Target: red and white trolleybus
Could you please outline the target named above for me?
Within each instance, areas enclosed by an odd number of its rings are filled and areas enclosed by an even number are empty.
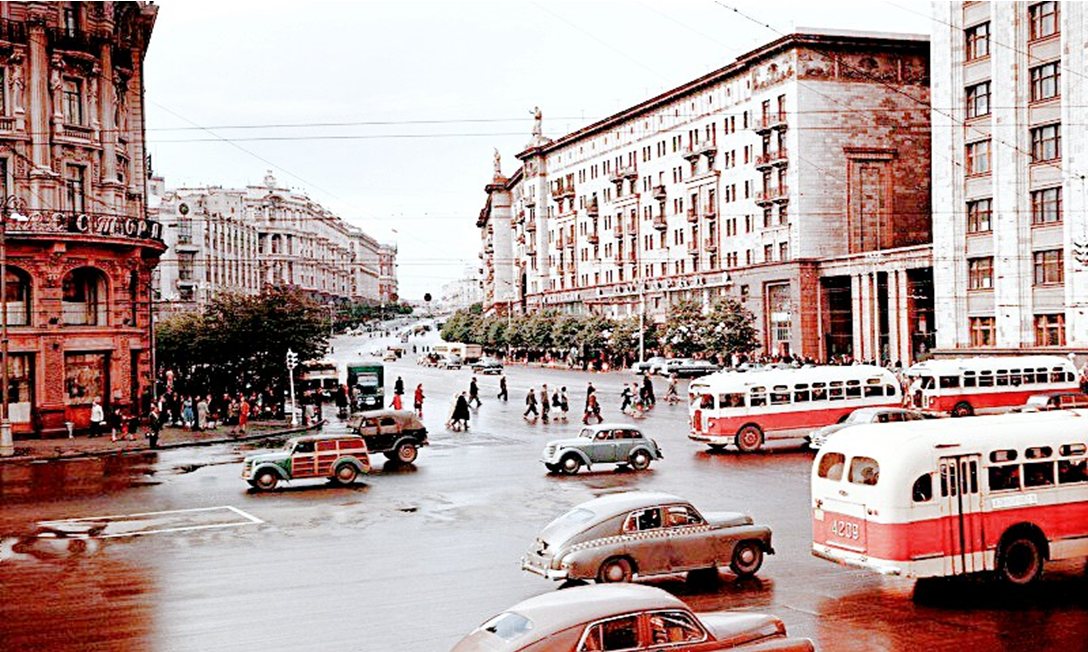
[[[865,425],[845,429],[831,437],[815,459],[811,476],[813,555],[835,562],[866,568],[883,574],[920,578],[994,572],[1007,582],[1026,585],[1039,577],[1046,561],[1088,557],[1088,410],[1061,411]]]
[[[963,416],[1024,404],[1030,396],[1044,392],[1079,390],[1075,365],[1069,359],[1057,356],[1039,355],[1035,356],[986,357],[935,359],[913,365],[905,373],[910,380],[908,398],[914,407],[927,411]]]
[[[745,372],[727,371],[709,375],[692,382],[689,387],[690,440],[706,443],[711,449],[719,449],[731,444],[746,452],[759,450],[767,439],[798,438],[799,431],[837,423],[860,407],[901,406],[902,396],[899,381],[885,368],[869,365],[803,367],[798,369],[771,369]]]

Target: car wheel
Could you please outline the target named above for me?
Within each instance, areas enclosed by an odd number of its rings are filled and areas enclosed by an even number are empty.
[[[749,577],[755,575],[761,567],[763,559],[763,550],[757,541],[741,541],[734,548],[730,568],[739,578]]]
[[[576,454],[568,454],[561,459],[560,466],[563,473],[570,475],[577,474],[583,464],[581,460]]]
[[[639,471],[648,469],[651,463],[651,459],[648,453],[644,450],[639,450],[633,453],[630,459],[630,464],[632,468]]]
[[[344,485],[348,485],[354,482],[358,475],[358,470],[351,463],[341,463],[335,470],[335,481],[339,484]]]
[[[735,444],[738,449],[743,452],[756,452],[762,447],[764,438],[762,430],[757,426],[750,424],[741,428],[737,433],[735,439]]]
[[[561,470],[561,466],[557,464],[545,463],[545,466],[550,473],[557,473]]]
[[[998,572],[1001,579],[1010,584],[1018,586],[1025,586],[1035,581],[1041,576],[1044,562],[1042,552],[1039,545],[1034,538],[1027,535],[1018,535],[1010,538],[1002,544],[1000,551]]]
[[[603,583],[630,582],[633,574],[631,564],[626,558],[614,558],[608,560],[600,567],[598,575],[598,582]]]
[[[956,404],[951,412],[951,417],[965,417],[972,416],[974,412],[972,407],[969,403],[961,402]]]
[[[279,478],[276,473],[270,470],[263,470],[257,474],[252,484],[257,488],[264,491],[271,491],[277,486]]]
[[[416,459],[418,455],[418,449],[410,442],[403,442],[396,448],[396,460],[403,464],[412,464]]]

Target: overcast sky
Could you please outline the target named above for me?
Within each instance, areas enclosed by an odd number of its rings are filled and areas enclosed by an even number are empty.
[[[380,240],[397,244],[401,297],[416,299],[477,266],[479,236],[474,224],[492,174],[494,147],[501,152],[504,173],[512,173],[531,132],[533,106],[542,109],[544,135],[555,138],[732,62],[738,55],[804,27],[930,34],[929,2],[898,0],[891,2],[712,2],[317,2],[161,0],[145,70],[149,149],[156,173],[165,176],[168,187],[203,185],[238,187],[259,183],[270,168],[283,186],[299,189]]]

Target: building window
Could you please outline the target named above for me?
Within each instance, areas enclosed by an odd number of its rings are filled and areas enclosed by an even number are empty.
[[[1032,208],[1032,223],[1037,225],[1048,224],[1054,224],[1062,222],[1062,190],[1059,186],[1031,192]]]
[[[788,250],[789,252],[788,243],[784,242],[779,244],[779,260],[784,261],[789,260]]]
[[[967,202],[967,217],[968,215],[967,230],[968,233],[979,233],[990,232],[992,229],[992,199],[988,198]]]
[[[69,210],[77,213],[81,213],[85,211],[85,193],[86,189],[85,184],[86,168],[82,166],[68,166],[67,171],[67,177],[65,181],[67,200]]]
[[[1050,124],[1031,129],[1032,161],[1034,163],[1059,159],[1061,150],[1060,124]]]
[[[1035,346],[1066,346],[1064,314],[1035,315]]]
[[[28,273],[20,269],[9,266],[6,273],[6,304],[4,308],[6,316],[7,326],[25,326],[30,324],[30,277]]]
[[[993,257],[982,257],[976,258],[968,259],[968,289],[973,290],[983,290],[992,289],[993,285]]]
[[[974,118],[989,115],[991,110],[990,105],[991,94],[990,87],[990,82],[986,81],[966,88],[966,108],[967,118]]]
[[[65,276],[63,283],[62,314],[66,326],[106,325],[107,291],[106,279],[102,271],[89,267],[82,267],[71,271]]]
[[[1058,21],[1058,2],[1054,1],[1038,3],[1029,7],[1030,39],[1035,40],[1058,34],[1059,30]]]
[[[1034,285],[1055,285],[1064,283],[1064,257],[1062,249],[1034,252]]]
[[[990,139],[967,144],[966,149],[966,173],[969,175],[978,175],[985,174],[990,172]]]
[[[77,3],[70,2],[65,4],[63,11],[64,35],[70,37],[74,37],[78,36],[79,30],[79,9]]]
[[[974,347],[988,347],[996,345],[995,318],[991,316],[984,317],[969,317],[970,345]]]
[[[1060,62],[1055,61],[1035,67],[1030,70],[1031,84],[1031,101],[1035,102],[1060,97]]]
[[[989,56],[990,51],[989,44],[990,25],[988,21],[975,26],[970,27],[965,30],[966,40],[966,60],[970,61]]]
[[[768,244],[764,246],[764,262],[773,262],[773,245]]]
[[[70,125],[84,125],[83,119],[82,84],[80,79],[65,78],[63,82],[63,106],[65,122]]]

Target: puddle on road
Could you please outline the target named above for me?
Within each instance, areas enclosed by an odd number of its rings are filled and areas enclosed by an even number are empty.
[[[91,458],[54,460],[24,464],[0,464],[0,502],[9,503],[33,502],[81,496],[97,496],[118,492],[133,487],[147,485],[155,473],[155,466],[159,459],[157,452],[144,452],[135,454],[120,454]]]

